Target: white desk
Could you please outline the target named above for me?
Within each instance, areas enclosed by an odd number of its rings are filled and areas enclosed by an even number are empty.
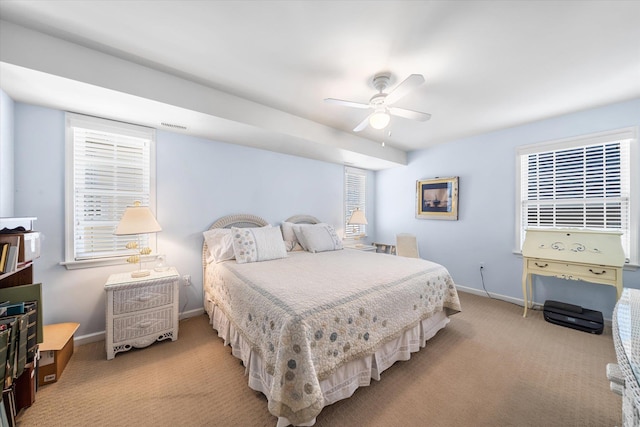
[[[526,237],[522,247],[523,261],[523,268],[522,285],[524,300],[524,313],[522,317],[526,317],[528,307],[533,304],[532,285],[532,274],[556,277],[569,280],[579,280],[612,286],[616,288],[618,300],[622,292],[622,272],[625,260],[619,232],[609,232],[586,230],[562,229],[529,229],[526,233]]]

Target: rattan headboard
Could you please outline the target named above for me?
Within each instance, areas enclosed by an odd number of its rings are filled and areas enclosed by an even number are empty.
[[[209,230],[217,228],[226,228],[237,227],[241,228],[256,227],[261,227],[270,224],[265,220],[255,215],[243,214],[239,214],[235,215],[231,215],[223,217],[214,222],[209,228]],[[205,276],[204,277],[206,266],[206,255],[208,248],[205,240],[203,241],[202,254],[203,276],[203,281]]]
[[[223,217],[214,222],[208,229],[239,227],[239,228],[256,227],[261,227],[269,224],[267,221],[258,216],[246,214],[238,214]],[[287,222],[291,222],[297,224],[317,224],[321,222],[316,217],[309,215],[294,215],[285,220]],[[203,276],[204,277],[206,265],[206,255],[208,248],[205,240],[203,241],[202,254]]]
[[[221,228],[227,228],[236,227],[240,228],[255,227],[260,227],[268,225],[267,221],[257,216],[253,215],[243,214],[237,215],[231,215],[223,217],[214,222],[208,229]]]
[[[295,215],[285,220],[285,222],[289,222],[297,224],[317,224],[321,222],[317,218],[310,215]]]

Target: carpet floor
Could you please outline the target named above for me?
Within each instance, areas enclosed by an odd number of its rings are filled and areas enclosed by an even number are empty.
[[[589,426],[600,427],[621,425],[621,398],[610,391],[605,372],[605,365],[616,360],[610,327],[601,335],[594,335],[550,324],[544,321],[541,311],[532,311],[524,320],[521,307],[502,301],[460,292],[462,312],[452,316],[450,324],[408,361],[397,363],[382,374],[382,379],[357,390],[351,398],[326,407],[317,418],[316,426]],[[34,404],[19,415],[17,427],[122,426],[276,426],[276,418],[269,413],[265,396],[249,389],[243,367],[209,325],[207,316],[203,315],[181,321],[178,341],[158,342],[149,347],[119,354],[107,362],[103,341],[78,346],[58,382],[39,388]]]

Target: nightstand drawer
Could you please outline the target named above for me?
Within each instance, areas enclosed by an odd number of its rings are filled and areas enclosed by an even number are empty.
[[[170,306],[166,308],[142,314],[113,318],[114,336],[114,344],[124,340],[128,340],[150,335],[170,329],[174,327],[173,322],[173,307]]]
[[[170,304],[173,303],[173,283],[167,282],[143,287],[132,288],[119,290],[114,291],[113,300],[113,314],[116,315],[138,311]]]

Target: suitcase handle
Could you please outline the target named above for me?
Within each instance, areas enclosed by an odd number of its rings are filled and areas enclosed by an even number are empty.
[[[539,264],[536,262],[535,261],[535,265],[540,268],[545,268],[549,265],[548,264],[544,264],[544,265]]]
[[[606,273],[606,270],[602,270],[601,272],[596,272],[591,269],[589,269],[590,272],[596,275],[601,275]]]

